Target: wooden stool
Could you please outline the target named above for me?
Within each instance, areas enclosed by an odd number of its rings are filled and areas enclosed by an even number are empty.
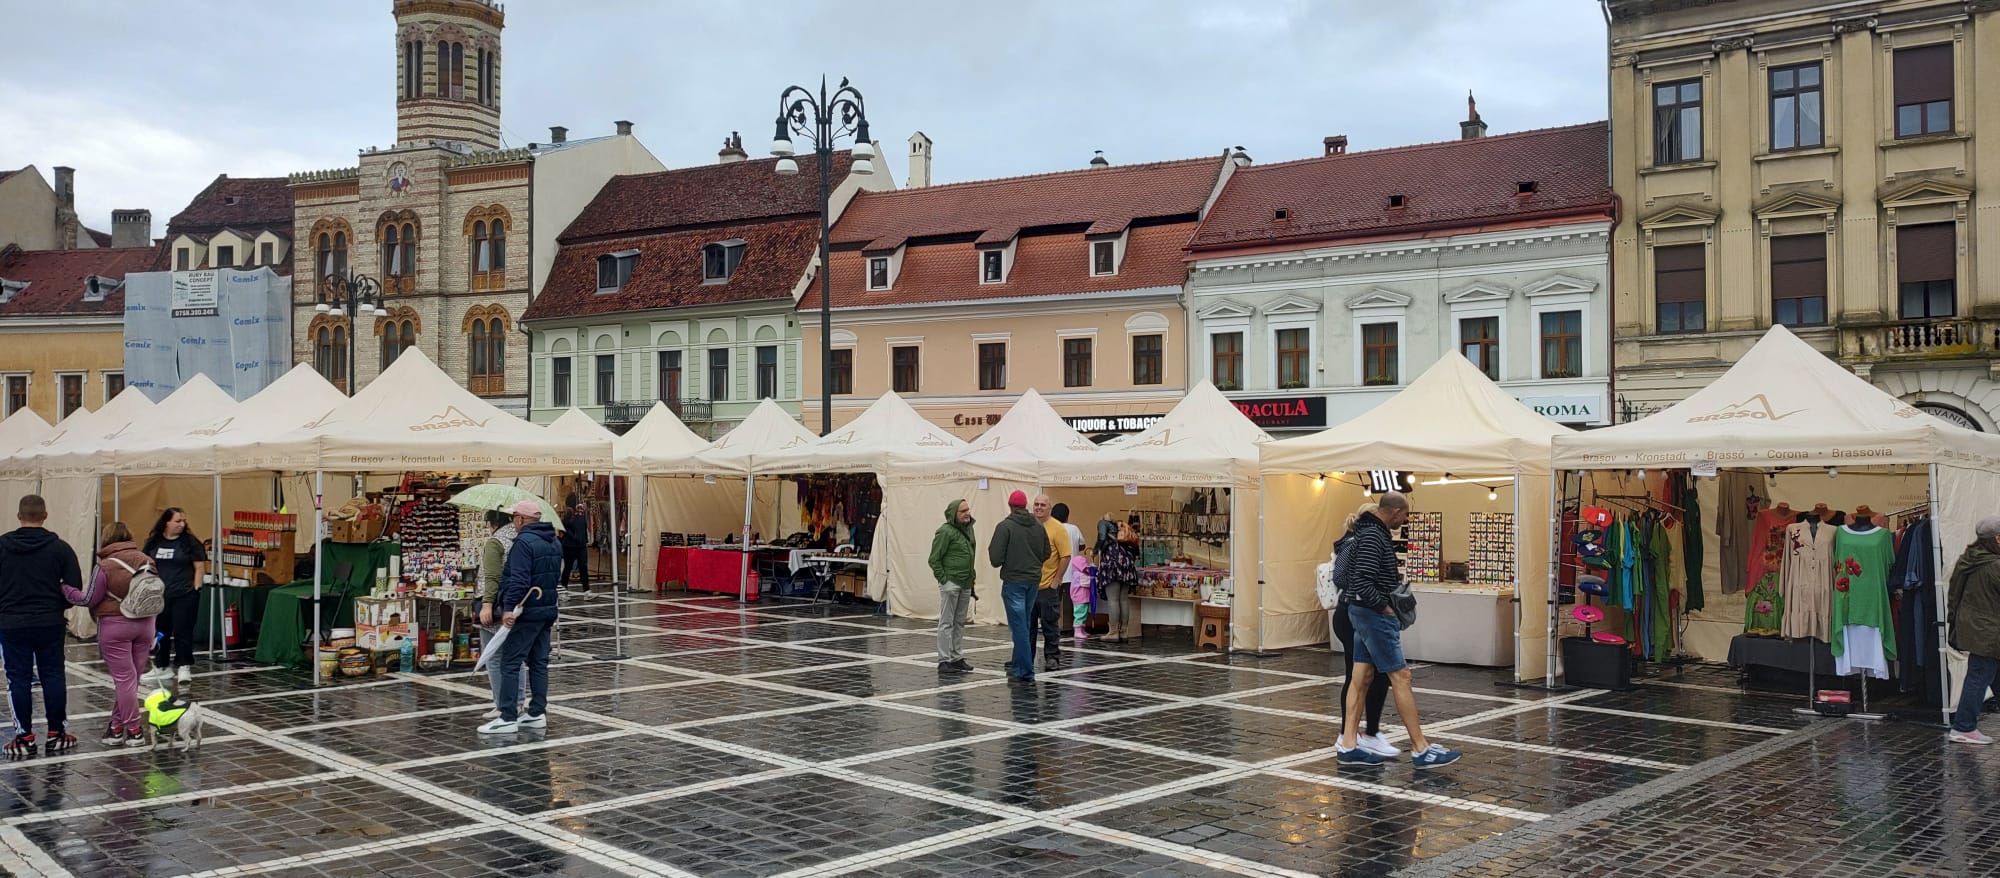
[[[1196,603],[1197,651],[1212,646],[1219,652],[1227,651],[1229,631],[1230,608],[1206,603]]]

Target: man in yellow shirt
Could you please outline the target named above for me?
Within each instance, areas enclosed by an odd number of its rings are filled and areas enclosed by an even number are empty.
[[[1047,494],[1039,494],[1033,500],[1032,513],[1047,533],[1051,548],[1050,554],[1042,566],[1035,608],[1035,627],[1043,636],[1044,650],[1043,669],[1053,671],[1060,669],[1060,646],[1062,631],[1060,616],[1064,592],[1062,586],[1063,574],[1075,552],[1068,530],[1063,523],[1052,518],[1052,500]]]

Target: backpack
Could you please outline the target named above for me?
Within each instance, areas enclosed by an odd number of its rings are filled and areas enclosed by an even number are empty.
[[[136,570],[116,557],[109,558],[132,575],[128,588],[128,594],[120,600],[120,614],[127,618],[136,619],[150,618],[162,613],[165,605],[165,584],[149,563]]]

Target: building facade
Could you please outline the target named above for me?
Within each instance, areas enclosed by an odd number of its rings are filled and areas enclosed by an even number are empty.
[[[1311,431],[1348,420],[1388,398],[1441,357],[1459,351],[1507,390],[1555,420],[1575,425],[1608,424],[1608,243],[1613,213],[1605,166],[1606,126],[1602,123],[1487,137],[1475,110],[1458,141],[1348,153],[1345,137],[1327,138],[1323,157],[1239,170],[1188,245],[1189,374],[1213,381],[1255,421],[1275,433]]]
[[[220,174],[169,221],[151,270],[170,271],[270,267],[275,273],[289,275],[293,269],[292,238],[296,211],[288,178],[233,178]]]
[[[1085,433],[1133,432],[1170,409],[1186,392],[1183,245],[1225,182],[1249,157],[1224,153],[1217,157],[1114,167],[1099,156],[1087,170],[860,194],[832,231],[833,325],[833,421],[836,426],[858,415],[873,399],[892,389],[936,423],[965,438],[979,435],[1031,387]],[[813,358],[820,350],[818,286],[812,285],[798,303],[805,351]],[[810,361],[805,371],[804,424],[820,426],[820,369]]]
[[[128,248],[150,246],[150,214],[142,210],[113,212],[118,227],[113,234],[85,228],[75,210],[75,169],[55,166],[53,186],[33,164],[12,171],[0,170],[0,247],[14,246],[24,250],[61,250],[111,247]],[[139,214],[145,216],[144,228],[135,224]]]
[[[95,409],[125,389],[123,323],[125,275],[146,270],[156,255],[152,247],[51,250],[30,251],[11,244],[0,248],[0,418],[27,407],[52,424],[79,411]]]
[[[739,137],[730,136],[714,165],[612,178],[561,237],[553,271],[523,320],[530,332],[535,387],[530,419],[546,424],[574,405],[619,433],[642,417],[655,400],[667,403],[692,430],[711,438],[722,435],[768,397],[796,416],[802,387],[800,332],[795,300],[814,275],[819,228],[818,171],[815,156],[799,157],[799,174],[780,177],[772,160],[748,161]],[[836,218],[859,191],[893,188],[889,173],[851,174],[851,154],[834,154],[829,215]]]
[[[314,365],[336,385],[365,384],[405,350],[417,348],[475,393],[520,416],[528,413],[527,337],[517,323],[554,262],[556,237],[612,175],[662,169],[622,120],[613,135],[572,142],[563,128],[551,128],[550,142],[503,148],[500,132],[502,8],[489,0],[396,0],[397,131],[394,146],[366,149],[355,167],[291,175],[294,200],[294,358]],[[319,311],[327,296],[325,281],[352,271],[379,282],[388,317],[363,317],[356,326],[341,311]]]
[[[1617,388],[1622,418],[1638,417],[1680,400],[1728,367],[1769,325],[1780,323],[1888,392],[1955,423],[1992,432],[2000,423],[2000,259],[1979,259],[1979,252],[2000,253],[2000,190],[1978,179],[2000,173],[2000,62],[2000,3],[1905,0],[1840,3],[1758,0],[1721,4],[1680,0],[1609,0],[1614,184],[1624,215],[1614,245]]]

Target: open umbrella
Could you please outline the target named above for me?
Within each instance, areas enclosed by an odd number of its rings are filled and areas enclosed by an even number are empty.
[[[510,511],[515,505],[524,500],[534,502],[542,512],[542,521],[552,524],[559,531],[563,531],[564,527],[560,516],[553,505],[541,497],[518,487],[506,485],[487,483],[469,487],[448,501],[451,505],[478,510]]]
[[[475,671],[481,670],[500,652],[500,648],[512,631],[512,626],[500,624],[500,619],[495,619],[496,625],[493,635],[481,644],[480,654],[474,668]],[[519,613],[530,598],[542,592],[539,587],[533,587],[527,594],[512,612]]]

